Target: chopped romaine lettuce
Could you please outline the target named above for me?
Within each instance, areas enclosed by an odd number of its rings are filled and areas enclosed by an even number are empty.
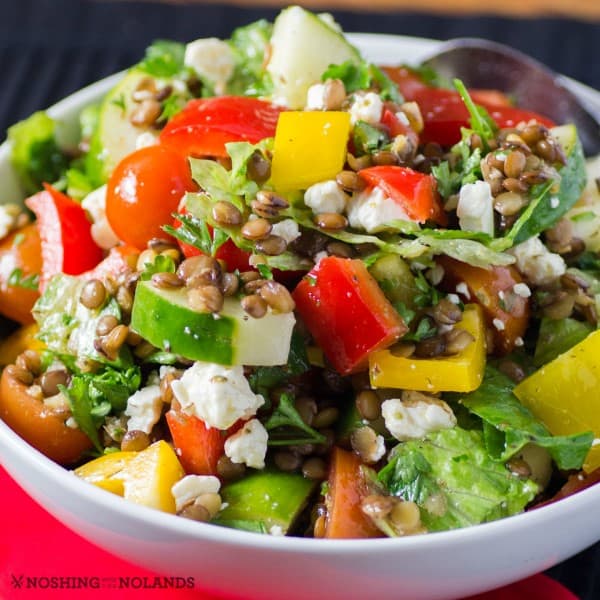
[[[578,321],[571,318],[557,320],[555,319],[543,318],[540,325],[540,329],[536,345],[534,357],[534,365],[539,367],[549,362],[578,343],[582,341],[593,331],[592,325],[587,322]]]
[[[378,474],[378,479],[392,494],[417,503],[421,509],[421,519],[429,531],[439,531],[468,526],[494,520],[521,512],[538,492],[538,486],[530,480],[518,478],[509,471],[502,462],[491,458],[486,450],[481,432],[454,427],[429,434],[423,439],[402,443],[395,447],[388,463]]]
[[[150,45],[146,50],[144,59],[138,64],[138,68],[155,77],[172,77],[181,73],[184,68],[184,60],[185,48],[184,44],[178,42],[167,40],[157,40]]]

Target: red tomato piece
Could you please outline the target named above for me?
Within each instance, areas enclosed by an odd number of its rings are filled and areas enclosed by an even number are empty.
[[[492,266],[488,269],[475,267],[445,256],[439,256],[436,261],[444,268],[444,276],[441,286],[448,291],[457,292],[456,285],[465,282],[469,295],[462,294],[463,300],[480,304],[483,310],[488,326],[493,333],[494,341],[494,355],[504,355],[510,353],[515,347],[518,339],[523,337],[529,322],[530,312],[529,299],[515,294],[513,290],[514,286],[523,281],[517,269],[512,266]],[[498,322],[502,322],[502,326],[498,327]]]
[[[178,154],[164,147],[154,145],[136,151],[128,155],[117,165],[108,182],[106,205],[106,215],[112,229],[121,240],[139,249],[144,249],[151,238],[158,237],[167,237],[161,227],[166,224],[170,224],[183,195],[189,191],[193,191],[198,188],[193,181],[187,161]]]
[[[406,325],[385,296],[375,280],[368,272],[362,261],[331,256],[322,259],[299,283],[292,294],[298,311],[313,337],[335,369],[344,375],[356,372],[366,367],[369,353],[389,346],[408,330]]]
[[[46,189],[30,197],[25,202],[29,209],[35,213],[41,241],[42,269],[40,280],[40,290],[43,291],[49,279],[54,275],[61,272],[72,275],[78,275],[96,266],[103,259],[103,251],[95,242],[91,235],[91,224],[87,217],[85,210],[76,202],[47,184],[43,184]]]
[[[278,117],[282,109],[265,101],[247,97],[223,96],[211,98],[191,100],[184,109],[170,120],[160,134],[160,143],[187,157],[191,156],[198,157],[207,156],[226,157],[225,143],[245,140],[254,144],[263,139],[274,136]]]
[[[447,219],[446,214],[442,207],[440,198],[437,192],[437,184],[433,176],[415,171],[407,167],[386,165],[372,167],[359,171],[359,175],[371,186],[382,188],[388,196],[401,206],[411,220],[421,223],[430,220],[442,225],[446,225]]]
[[[31,313],[31,309],[39,297],[38,290],[10,283],[10,276],[17,269],[21,270],[23,278],[39,276],[42,270],[41,242],[37,225],[32,223],[18,229],[0,241],[0,263],[4,266],[0,273],[0,313],[9,318],[24,324],[33,323],[34,319]]]
[[[350,452],[334,447],[332,452],[328,491],[326,498],[327,515],[326,519],[325,538],[341,539],[382,537],[382,534],[370,519],[361,511],[361,502],[369,494],[361,470],[361,462],[357,456]]]

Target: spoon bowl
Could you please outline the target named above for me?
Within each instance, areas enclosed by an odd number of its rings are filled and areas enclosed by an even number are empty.
[[[518,106],[535,111],[548,117],[558,124],[571,123],[576,125],[586,155],[594,155],[600,153],[600,114],[572,91],[568,79],[560,75],[536,60],[514,49],[499,43],[477,38],[458,38],[438,45],[435,53],[425,59],[424,64],[432,68],[445,79],[460,78],[467,87],[498,89],[513,98]]]

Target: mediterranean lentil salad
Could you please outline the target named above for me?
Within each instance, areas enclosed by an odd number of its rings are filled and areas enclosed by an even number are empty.
[[[76,151],[59,146],[56,123],[43,111],[10,128],[11,159],[28,196],[24,206],[3,205],[0,211],[0,310],[14,332],[0,343],[0,417],[34,447],[85,480],[130,501],[195,520],[262,533],[335,538],[394,537],[463,527],[509,516],[572,493],[598,480],[600,417],[597,407],[600,277],[600,162],[584,158],[576,128],[517,107],[501,91],[468,89],[458,80],[444,82],[427,68],[371,65],[346,39],[330,15],[316,15],[296,6],[283,10],[273,24],[262,20],[234,31],[229,40],[157,41],[100,102],[80,114],[81,134]]]

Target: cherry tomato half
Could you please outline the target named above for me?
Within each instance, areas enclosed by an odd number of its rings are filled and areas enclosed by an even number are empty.
[[[244,97],[223,96],[211,98],[191,100],[184,109],[170,120],[161,133],[160,138],[161,144],[170,148],[186,157],[190,156],[199,157],[203,156],[226,157],[225,143],[237,141],[247,141],[254,144],[263,139],[274,136],[280,108],[267,102],[253,98]]]
[[[28,386],[12,376],[10,367],[3,370],[0,382],[0,419],[4,420],[12,429],[29,443],[45,455],[58,463],[67,465],[76,462],[81,456],[83,452],[91,447],[92,443],[86,435],[79,429],[74,429],[66,425],[64,417],[51,411],[44,405],[43,401],[28,392]]]
[[[0,263],[2,267],[0,271],[0,313],[9,318],[24,324],[33,322],[31,310],[39,295],[37,287],[30,278],[40,275],[42,270],[42,259],[40,235],[36,224],[30,224],[15,231],[0,242]],[[15,274],[21,274],[20,281],[15,280]],[[31,282],[24,285],[24,280]]]
[[[167,237],[161,227],[172,222],[172,213],[176,211],[182,197],[185,193],[196,189],[186,160],[175,152],[158,145],[140,149],[126,156],[116,167],[108,183],[106,206],[106,214],[111,227],[120,239],[139,249],[144,249],[151,238],[158,237]]]

